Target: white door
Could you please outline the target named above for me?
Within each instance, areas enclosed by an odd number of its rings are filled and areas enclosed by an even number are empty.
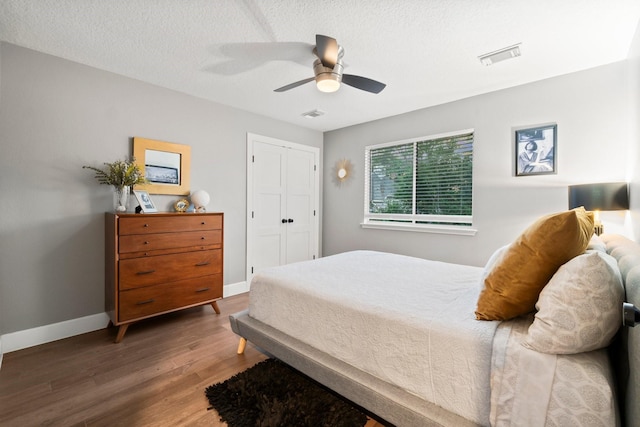
[[[299,261],[314,259],[318,255],[319,221],[318,215],[319,197],[319,181],[317,169],[318,148],[306,146],[248,133],[248,157],[247,168],[248,174],[247,209],[247,280],[263,268]]]

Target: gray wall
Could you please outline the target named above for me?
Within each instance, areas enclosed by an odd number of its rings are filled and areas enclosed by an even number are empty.
[[[419,257],[482,266],[495,249],[511,241],[532,221],[540,215],[567,209],[567,184],[625,180],[629,167],[627,159],[631,133],[631,123],[639,116],[629,108],[630,69],[625,61],[606,66],[478,96],[360,125],[325,133],[324,146],[325,151],[323,252],[325,256],[352,249],[365,248],[396,252]],[[384,230],[362,229],[359,224],[363,221],[364,147],[368,145],[459,130],[475,128],[474,157],[474,225],[478,231],[474,237]],[[514,156],[513,141],[514,127],[552,123],[558,124],[558,174],[545,176],[515,177],[513,171]],[[344,186],[338,187],[332,183],[331,170],[337,159],[348,158],[355,164],[354,178]],[[631,229],[625,223],[624,214],[613,213],[602,217],[608,232]]]
[[[628,173],[628,177],[630,181],[630,196],[631,212],[634,229],[635,240],[640,242],[640,24],[636,30],[632,45],[629,54],[629,75],[631,79],[629,94],[629,98],[630,110],[632,111],[631,132],[629,148],[629,161],[630,165]]]
[[[190,145],[192,151],[191,188],[206,190],[212,196],[208,211],[225,212],[225,285],[245,281],[246,132],[250,132],[322,148],[323,134],[203,100],[9,44],[1,44],[0,49],[1,64],[0,97],[2,101],[0,112],[0,193],[3,199],[0,224],[0,335],[103,312],[104,254],[103,213],[112,209],[112,194],[109,186],[100,186],[82,165],[98,165],[131,155],[131,137],[137,136]],[[153,196],[160,210],[170,210],[177,196]]]

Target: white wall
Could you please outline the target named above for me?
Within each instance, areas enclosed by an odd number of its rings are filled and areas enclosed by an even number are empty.
[[[630,123],[638,116],[630,112],[628,100],[629,84],[629,70],[626,61],[602,67],[491,93],[331,132],[325,134],[324,208],[323,251],[325,256],[352,249],[365,248],[396,252],[419,257],[482,266],[495,249],[513,240],[528,224],[541,215],[567,209],[567,188],[569,184],[626,180],[628,146],[630,139]],[[474,225],[479,231],[472,237],[398,231],[362,229],[360,225],[363,218],[364,147],[368,145],[459,130],[475,128],[474,157]],[[558,174],[545,176],[515,177],[513,173],[514,154],[513,143],[514,127],[558,123]],[[350,159],[355,165],[354,179],[343,187],[336,187],[331,181],[331,169],[336,161],[342,158]],[[614,214],[603,218],[608,231],[624,230],[624,215]]]
[[[190,145],[192,150],[191,189],[204,189],[212,196],[208,211],[225,212],[225,231],[224,283],[228,286],[245,280],[246,134],[250,132],[321,148],[324,136],[320,133],[245,112],[9,44],[1,44],[0,119],[0,193],[3,199],[0,224],[0,334],[13,339],[14,333],[50,325],[65,325],[67,321],[104,313],[104,212],[112,209],[111,188],[97,184],[90,172],[82,169],[81,165],[100,165],[132,154],[131,137],[137,136]],[[178,196],[152,196],[161,210],[169,210]],[[7,339],[3,339],[5,352],[12,350]]]

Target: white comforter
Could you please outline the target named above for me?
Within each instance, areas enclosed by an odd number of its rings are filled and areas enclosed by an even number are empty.
[[[475,320],[474,313],[483,273],[482,268],[451,264],[371,251],[356,251],[266,270],[255,276],[251,286],[249,315],[254,318],[347,363],[479,424],[496,426],[525,425],[532,427],[571,425],[616,426],[619,420],[613,392],[614,384],[605,349],[574,355],[552,355],[535,352],[520,345],[532,320],[532,316],[502,323]]]
[[[268,269],[255,276],[251,285],[249,315],[341,360],[479,424],[490,425],[490,386],[492,343],[498,322],[476,321],[474,315],[483,268],[451,264],[371,251],[355,251],[311,261]]]

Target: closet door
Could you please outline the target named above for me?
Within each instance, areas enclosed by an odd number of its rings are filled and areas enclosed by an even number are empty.
[[[305,260],[314,259],[318,253],[319,223],[318,215],[319,197],[319,182],[317,168],[319,149],[256,135],[249,134],[247,141],[248,145],[247,180],[248,184],[247,201],[247,282],[256,273],[265,268]]]
[[[253,195],[251,215],[247,220],[247,224],[253,227],[248,231],[247,238],[254,244],[248,245],[248,251],[251,247],[251,266],[254,273],[266,267],[283,264],[286,257],[286,225],[281,220],[287,220],[286,175],[286,148],[256,141],[253,145],[252,162],[251,167],[253,171]]]
[[[315,208],[316,204],[314,199],[315,157],[313,152],[291,149],[286,150],[286,186],[285,193],[287,222],[284,227],[285,236],[285,253],[282,264],[313,259],[316,253],[315,247]]]

